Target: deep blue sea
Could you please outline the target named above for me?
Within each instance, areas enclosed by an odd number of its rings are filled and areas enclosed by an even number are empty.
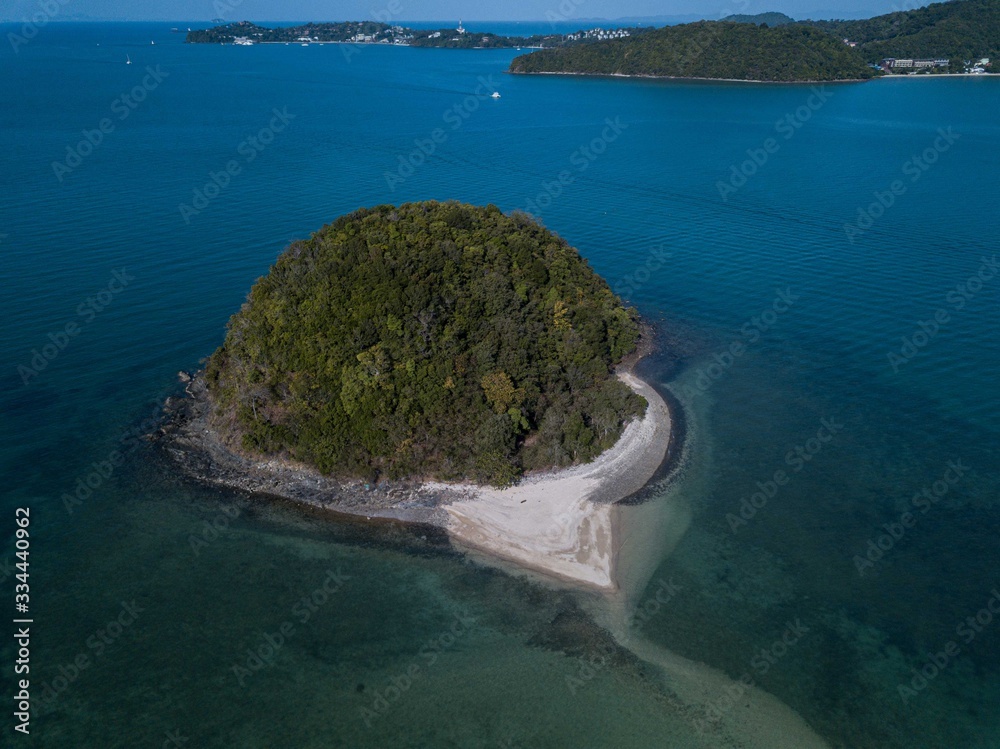
[[[29,739],[13,733],[9,699],[2,745],[44,747],[333,747],[491,748],[716,747],[672,695],[670,677],[638,657],[593,661],[605,634],[593,616],[593,597],[505,574],[469,560],[427,529],[337,521],[293,507],[191,486],[140,439],[160,403],[222,340],[227,319],[286,245],[359,206],[451,198],[530,211],[566,239],[655,326],[661,349],[644,373],[675,400],[687,437],[684,463],[657,500],[685,508],[691,522],[648,577],[645,599],[667,583],[680,590],[642,626],[648,642],[762,688],[796,711],[830,746],[848,749],[1000,748],[1000,510],[1000,337],[1000,225],[995,186],[1000,167],[1000,80],[963,78],[891,80],[823,87],[506,76],[514,51],[460,51],[330,45],[192,46],[169,29],[180,24],[49,24],[16,50],[0,25],[0,256],[2,260],[2,581],[4,621],[13,612],[15,507],[30,507],[31,690],[36,704]],[[17,655],[7,624],[0,645],[5,686]],[[778,648],[790,622],[800,635]]]

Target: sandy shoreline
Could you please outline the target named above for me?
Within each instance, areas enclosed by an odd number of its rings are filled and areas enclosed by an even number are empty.
[[[740,697],[718,722],[706,724],[715,745],[766,748],[824,749],[828,746],[795,711],[755,686],[746,686],[703,664],[682,658],[642,638],[629,621],[654,569],[684,535],[691,517],[683,502],[665,502],[663,498],[633,505],[619,501],[641,490],[677,449],[680,430],[662,396],[630,370],[635,361],[623,365],[618,376],[649,402],[645,415],[627,425],[617,443],[591,463],[527,476],[519,485],[503,490],[469,484],[419,483],[367,488],[362,484],[335,482],[306,467],[274,460],[254,461],[225,450],[208,427],[203,381],[197,378],[188,385],[188,397],[167,404],[168,421],[156,438],[187,475],[208,484],[286,498],[309,505],[355,516],[389,518],[425,523],[444,529],[452,542],[499,566],[530,570],[606,595],[588,597],[594,607],[595,620],[608,628],[618,645],[660,669],[672,695],[683,705],[685,714],[696,717],[712,714],[723,696],[739,692]]]
[[[619,378],[649,402],[644,417],[628,424],[616,444],[590,463],[529,477],[511,488],[499,489],[474,485],[427,484],[451,499],[444,508],[448,516],[445,528],[454,541],[535,571],[608,591],[617,589],[615,574],[621,540],[613,504],[641,489],[657,471],[667,455],[672,433],[669,407],[653,388],[630,372],[619,373]]]
[[[517,485],[502,490],[486,486],[437,482],[381,482],[374,487],[359,481],[341,481],[325,476],[308,466],[278,459],[261,459],[237,454],[224,445],[210,425],[210,408],[203,379],[197,375],[187,383],[187,398],[170,398],[165,405],[166,422],[154,437],[185,475],[201,483],[263,495],[275,496],[343,514],[429,524],[444,529],[457,546],[482,552],[493,558],[583,586],[612,592],[618,588],[615,576],[622,539],[620,515],[612,505],[642,489],[662,465],[674,436],[669,408],[657,391],[632,373],[632,366],[643,354],[638,352],[628,364],[621,365],[618,377],[646,399],[648,406],[644,416],[629,423],[616,444],[589,463],[525,476]]]

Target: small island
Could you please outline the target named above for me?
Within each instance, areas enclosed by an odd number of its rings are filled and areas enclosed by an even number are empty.
[[[478,49],[551,48],[613,38],[621,38],[644,31],[644,29],[593,29],[572,34],[540,34],[528,36],[509,36],[486,32],[472,32],[459,23],[457,27],[435,29],[417,29],[375,21],[309,23],[291,27],[266,27],[247,21],[220,24],[209,29],[188,31],[186,43],[231,44],[249,46],[256,44],[312,44],[339,43],[359,45],[381,45],[455,49]]]
[[[188,475],[209,483],[282,496],[346,513],[420,521],[445,527],[454,539],[548,573],[606,588],[614,586],[613,502],[637,492],[663,464],[670,442],[670,413],[655,390],[632,374],[631,365],[649,348],[635,311],[626,307],[574,248],[524,214],[451,202],[424,202],[357,210],[288,247],[229,322],[227,336],[202,373],[184,377],[190,398],[167,401],[169,420],[160,437]]]

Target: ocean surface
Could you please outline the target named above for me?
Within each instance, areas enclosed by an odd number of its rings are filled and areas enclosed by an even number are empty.
[[[566,239],[655,326],[661,349],[643,373],[671,397],[686,426],[685,458],[654,501],[685,508],[691,523],[643,582],[641,636],[651,644],[755,684],[792,708],[835,748],[1000,748],[1000,644],[998,551],[1000,464],[1000,289],[996,176],[1000,169],[1000,81],[966,78],[879,81],[823,87],[507,76],[514,52],[399,49],[337,45],[191,46],[169,28],[180,24],[47,24],[22,45],[7,43],[20,25],[0,26],[0,240],[2,308],[3,611],[13,611],[15,507],[30,507],[31,688],[36,707],[30,734],[8,745],[47,747],[226,747],[679,747],[718,747],[704,727],[731,696],[695,713],[672,697],[670,675],[624,650],[611,655],[595,597],[498,571],[468,559],[429,529],[333,520],[290,506],[191,486],[140,438],[165,397],[179,392],[177,370],[195,368],[222,340],[227,319],[286,245],[356,207],[423,199],[455,199],[530,211]],[[0,639],[6,685],[16,654],[10,634]]]

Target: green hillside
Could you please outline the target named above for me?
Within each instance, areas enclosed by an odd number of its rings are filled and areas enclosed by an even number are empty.
[[[777,12],[766,12],[752,15],[742,14],[736,14],[724,17],[722,21],[738,23],[765,24],[771,27],[784,25],[795,22],[795,19],[783,13]]]
[[[807,21],[803,23],[858,43],[858,48],[868,62],[876,63],[887,57],[906,58],[957,58],[965,60],[1000,56],[1000,0],[954,0],[913,10],[893,13],[864,20],[844,21]]]
[[[772,28],[740,23],[718,22],[699,22],[659,29],[636,37],[552,50],[544,50],[515,58],[509,67],[512,73],[572,73],[778,81],[821,81],[867,79],[874,74],[858,52],[830,34],[808,26],[788,25]]]
[[[636,347],[637,320],[571,246],[522,214],[507,216],[495,207],[427,202],[360,210],[335,221],[306,240],[292,244],[253,287],[243,308],[231,319],[224,344],[212,355],[206,374],[218,428],[228,442],[254,454],[288,456],[337,475],[373,478],[379,475],[466,478],[503,485],[513,481],[521,471],[587,461],[615,443],[626,422],[644,412],[645,401],[612,375],[612,367]]]

